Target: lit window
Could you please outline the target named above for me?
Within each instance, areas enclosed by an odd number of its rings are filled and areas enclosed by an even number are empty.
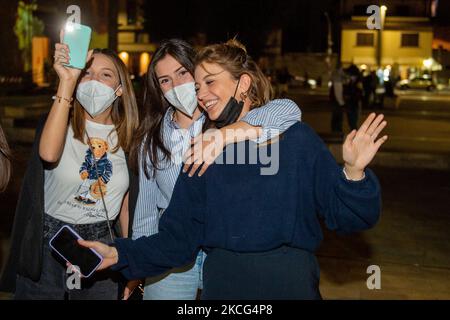
[[[120,58],[124,63],[128,68],[129,60],[129,54],[126,52],[121,52],[119,55]]]
[[[145,74],[147,72],[149,64],[150,64],[150,57],[149,53],[145,52],[140,55],[140,69],[139,73],[141,76]]]

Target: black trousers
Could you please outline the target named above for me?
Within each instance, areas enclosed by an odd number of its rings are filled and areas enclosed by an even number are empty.
[[[358,121],[359,105],[357,101],[350,101],[343,107],[339,106],[336,102],[333,107],[331,123],[332,132],[336,132],[343,133],[343,122],[344,112],[347,116],[348,123],[350,130],[358,129]]]
[[[272,300],[281,299],[285,300],[298,299],[316,300],[321,299],[319,288],[320,269],[316,257],[311,253],[300,249],[284,246],[277,249],[260,253],[238,253],[220,249],[214,249],[208,253],[204,265],[202,299],[207,300]]]

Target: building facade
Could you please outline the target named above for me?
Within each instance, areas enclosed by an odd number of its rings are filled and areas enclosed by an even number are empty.
[[[146,73],[151,59],[152,54],[155,50],[156,46],[150,42],[150,38],[148,33],[144,31],[144,21],[142,9],[142,0],[120,0],[118,3],[118,36],[117,38],[118,46],[117,50],[121,58],[127,66],[131,74],[137,76],[141,76]]]
[[[353,63],[363,68],[374,69],[388,69],[395,77],[406,78],[425,72],[430,68],[434,61],[432,57],[433,27],[431,22],[432,8],[433,1],[423,0],[399,0],[383,1],[384,8],[380,5],[380,29],[369,29],[367,23],[371,14],[367,12],[368,5],[366,1],[344,1],[341,6],[344,18],[341,35],[341,61],[344,66]]]

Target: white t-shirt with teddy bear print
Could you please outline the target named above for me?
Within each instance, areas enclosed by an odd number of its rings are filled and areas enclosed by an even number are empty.
[[[129,178],[125,155],[121,147],[115,154],[111,152],[117,144],[118,139],[114,125],[105,125],[86,120],[86,130],[91,140],[92,150],[87,145],[73,138],[73,128],[69,125],[63,153],[59,162],[56,167],[45,171],[45,212],[55,218],[64,222],[74,224],[85,224],[101,222],[106,220],[106,215],[100,192],[103,193],[110,220],[115,219],[119,213],[124,196],[129,186]],[[100,183],[97,178],[97,173],[100,178]]]

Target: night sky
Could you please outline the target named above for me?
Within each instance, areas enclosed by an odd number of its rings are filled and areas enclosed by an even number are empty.
[[[333,51],[338,52],[340,44],[339,42],[340,34],[339,18],[340,0],[310,0],[306,1],[294,0],[231,0],[223,1],[201,0],[186,0],[181,2],[163,1],[146,1],[144,7],[149,32],[153,41],[159,41],[166,38],[179,37],[190,40],[198,31],[206,34],[208,43],[224,41],[236,35],[248,47],[249,51],[257,55],[263,46],[268,33],[275,28],[281,28],[283,32],[283,41],[282,48],[283,52],[325,52],[327,47],[327,23],[323,12],[329,12],[332,23],[333,43]],[[435,25],[450,25],[450,0],[439,0],[437,15],[434,19]],[[379,2],[375,0],[367,3]]]
[[[224,41],[237,35],[239,40],[245,43],[250,51],[257,53],[263,45],[269,31],[275,28],[283,28],[283,51],[299,51],[322,52],[326,50],[327,42],[327,25],[324,12],[329,11],[331,16],[337,10],[339,1],[334,0],[312,1],[285,0],[281,1],[265,0],[231,0],[223,1],[187,0],[182,2],[171,2],[167,1],[147,2],[144,8],[146,14],[147,26],[153,41],[158,41],[165,38],[178,37],[188,39],[198,32],[206,33],[208,42]],[[334,31],[336,40],[338,33],[338,26]]]

